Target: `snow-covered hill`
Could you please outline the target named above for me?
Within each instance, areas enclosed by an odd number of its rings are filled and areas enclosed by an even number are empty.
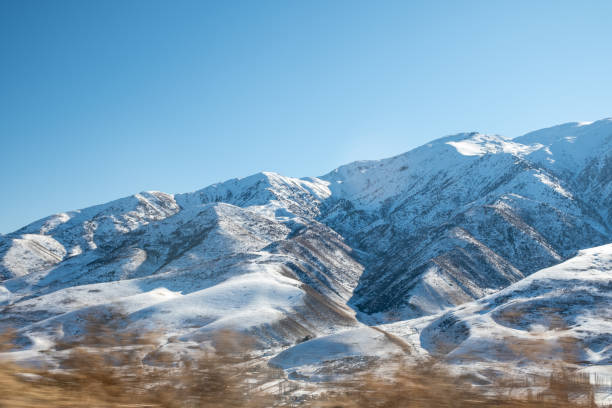
[[[133,327],[155,325],[163,328],[175,347],[202,341],[213,329],[237,328],[254,334],[269,354],[319,336],[312,343],[350,330],[374,345],[388,339],[385,331],[369,328],[368,324],[384,324],[416,318],[426,319],[526,281],[530,274],[573,257],[582,249],[612,243],[612,118],[590,123],[570,123],[539,131],[511,140],[495,135],[464,133],[439,139],[391,159],[350,163],[320,177],[298,179],[265,172],[216,184],[192,193],[172,195],[159,192],[146,192],[82,210],[53,215],[0,238],[0,325],[20,328],[21,342],[34,350],[54,340],[80,334],[85,315],[120,307],[130,316]],[[404,343],[392,343],[389,349],[402,349]],[[461,329],[449,337],[463,335]]]
[[[273,358],[272,363],[283,368],[294,378],[319,381],[329,379],[335,368],[342,367],[337,373],[358,369],[374,361],[386,361],[386,367],[405,358],[410,360],[433,355],[463,374],[469,374],[476,383],[483,385],[505,375],[546,374],[559,360],[577,365],[582,372],[589,373],[594,381],[612,388],[612,243],[580,251],[576,257],[555,266],[541,270],[492,295],[456,307],[435,315],[367,328],[357,328],[311,340],[287,349]],[[612,397],[604,388],[599,396],[602,402],[609,403]]]
[[[440,316],[420,331],[421,346],[431,353],[445,353],[448,359],[461,363],[464,356],[489,361],[501,361],[527,359],[549,359],[557,353],[562,357],[585,363],[612,367],[612,270],[612,243],[602,246],[583,250],[575,257],[558,265],[541,270],[495,294],[450,310]],[[462,335],[448,336],[449,331]],[[572,339],[572,343],[563,343],[564,339]]]

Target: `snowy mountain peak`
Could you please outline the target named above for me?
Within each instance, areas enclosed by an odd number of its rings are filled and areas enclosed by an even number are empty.
[[[276,211],[300,216],[305,215],[314,216],[318,211],[318,204],[330,196],[329,183],[317,178],[305,178],[301,179],[282,176],[273,172],[262,172],[240,179],[233,179],[220,183],[215,184],[192,193],[180,194],[175,196],[178,204],[183,208],[188,208],[214,202],[223,202],[242,207],[260,207],[261,212],[265,212],[273,218]]]
[[[518,156],[523,156],[541,148],[541,144],[526,145],[514,142],[497,135],[489,135],[476,133],[467,138],[445,142],[456,148],[459,153],[466,156],[482,156],[486,154],[492,154],[503,153],[512,154]]]
[[[587,139],[592,138],[599,139],[606,136],[609,136],[612,131],[612,118],[605,118],[597,121],[574,122],[570,122],[541,129],[527,133],[514,139],[514,141],[525,144],[538,143],[549,145],[555,142],[563,140],[569,137],[579,137]]]
[[[612,119],[608,118],[592,122],[572,122],[528,133],[523,136],[514,139],[514,142],[525,144],[539,144],[543,147],[529,155],[528,159],[555,172],[577,173],[589,166],[594,159],[601,159],[605,160],[612,155]]]

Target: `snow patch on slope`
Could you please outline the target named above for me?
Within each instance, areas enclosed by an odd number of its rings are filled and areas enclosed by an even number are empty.
[[[520,156],[528,154],[543,147],[541,144],[527,145],[521,144],[500,137],[495,135],[486,135],[478,133],[464,140],[445,142],[454,147],[461,154],[465,156],[481,156],[489,153],[493,154],[500,153],[505,153]]]

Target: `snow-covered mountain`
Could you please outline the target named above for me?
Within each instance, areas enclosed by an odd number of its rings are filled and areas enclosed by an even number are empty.
[[[19,327],[23,343],[33,351],[44,348],[51,341],[80,334],[85,314],[101,313],[118,306],[128,314],[133,326],[161,326],[174,347],[197,343],[218,328],[237,328],[254,334],[271,354],[306,341],[310,343],[352,332],[375,344],[385,333],[367,326],[417,318],[428,319],[532,280],[526,276],[574,257],[579,250],[612,243],[612,118],[590,123],[571,123],[537,131],[512,140],[494,135],[464,133],[439,139],[401,155],[378,161],[361,161],[342,166],[321,177],[297,179],[266,172],[209,186],[196,192],[175,195],[149,191],[90,208],[50,216],[0,238],[0,325]]]
[[[322,178],[330,182],[331,198],[327,200],[322,219],[345,237],[350,246],[368,252],[368,257],[360,260],[367,267],[351,303],[366,313],[389,312],[404,318],[432,313],[500,289],[537,270],[559,262],[575,254],[577,250],[609,242],[612,232],[610,214],[612,191],[612,121],[608,119],[589,124],[568,124],[531,133],[514,140],[474,133],[456,135],[440,139],[404,154],[386,160],[354,163],[338,168]]]

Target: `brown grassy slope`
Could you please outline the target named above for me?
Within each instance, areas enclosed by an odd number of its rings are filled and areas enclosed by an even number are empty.
[[[278,373],[252,358],[251,342],[243,336],[230,332],[219,332],[214,339],[215,352],[202,352],[195,357],[176,360],[175,356],[158,351],[156,337],[151,333],[136,335],[132,333],[118,334],[116,327],[94,323],[87,330],[88,334],[75,342],[58,345],[64,356],[59,359],[61,370],[23,367],[6,360],[0,362],[0,408],[43,407],[51,408],[62,407],[158,407],[162,408],[221,407],[245,407],[302,406],[308,408],[406,408],[555,407],[566,408],[593,407],[594,390],[586,378],[572,374],[567,368],[560,368],[549,378],[541,380],[536,392],[528,394],[519,392],[522,386],[510,381],[500,381],[496,391],[492,393],[473,386],[465,379],[451,375],[438,364],[431,362],[401,367],[391,379],[382,379],[371,373],[358,376],[351,381],[335,384],[335,390],[297,403],[288,396],[278,393],[262,392],[260,385],[280,379]],[[11,347],[10,335],[6,333],[0,341],[5,350]]]

